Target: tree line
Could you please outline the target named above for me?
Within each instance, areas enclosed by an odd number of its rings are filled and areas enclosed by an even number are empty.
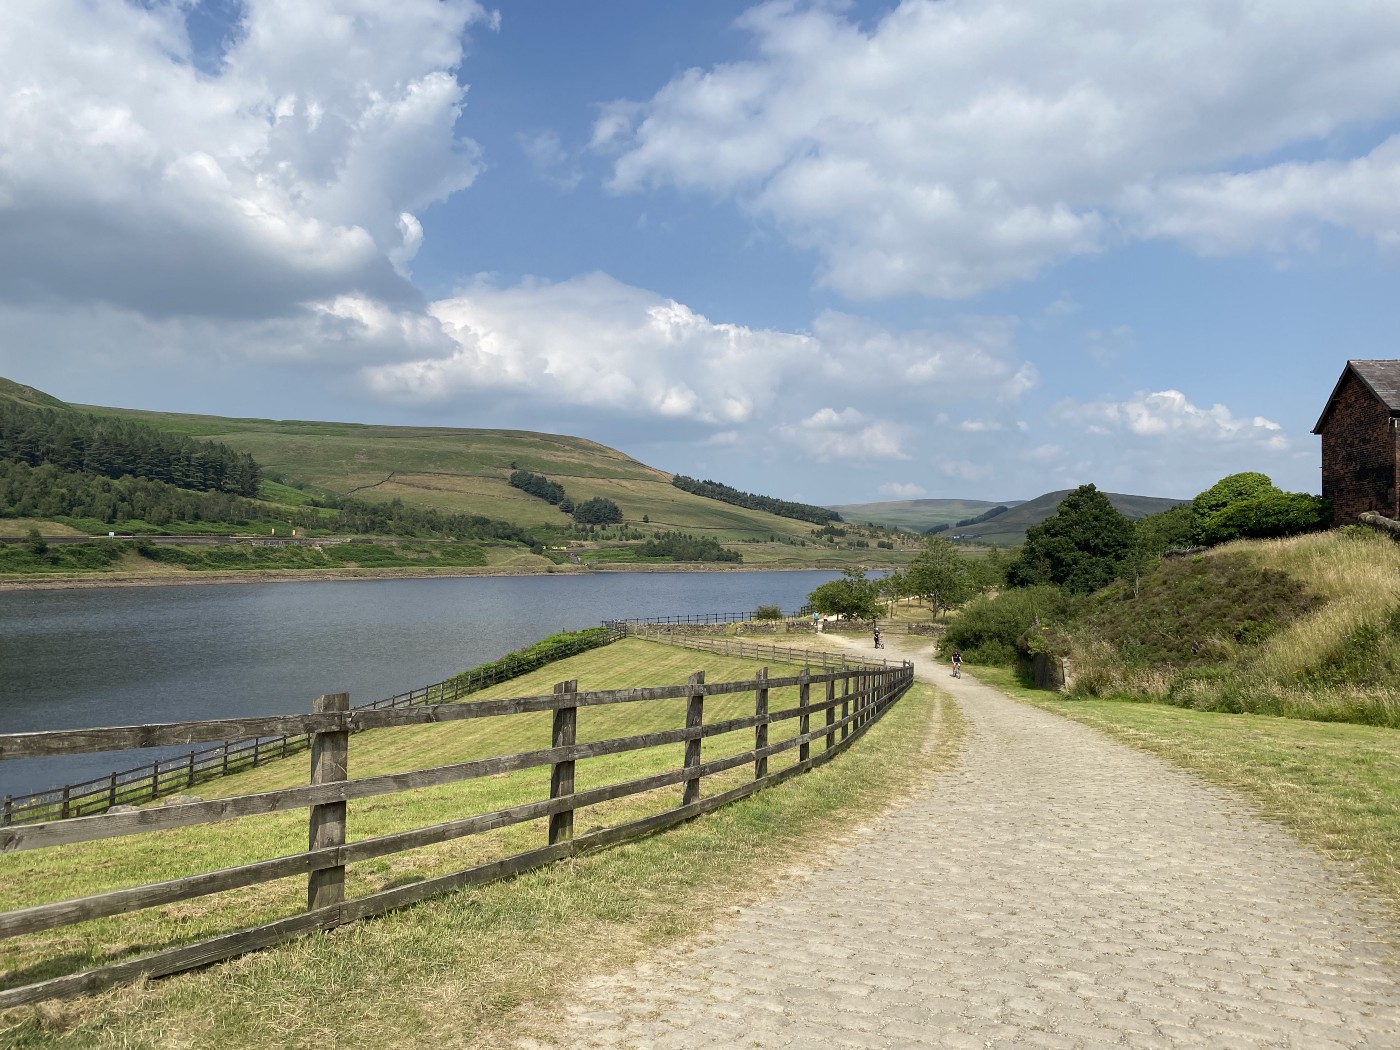
[[[642,544],[636,552],[642,557],[665,557],[676,561],[738,563],[742,561],[741,554],[725,549],[714,537],[697,537],[678,532],[666,532]]]
[[[509,476],[508,481],[510,485],[555,505],[564,513],[570,515],[578,525],[601,525],[618,524],[624,521],[623,513],[614,501],[605,497],[594,497],[577,504],[568,497],[563,486],[542,475],[516,468]]]
[[[181,522],[220,524],[234,529],[259,522],[282,522],[307,531],[451,539],[501,539],[535,546],[535,539],[520,526],[479,515],[453,514],[405,505],[399,497],[383,503],[344,498],[324,498],[312,506],[293,508],[219,492],[197,492],[141,477],[112,478],[63,470],[50,463],[35,467],[16,460],[0,460],[0,516],[47,519],[77,519],[109,525],[140,522],[160,529]]]
[[[34,467],[49,464],[63,471],[113,478],[131,477],[169,484],[181,489],[255,497],[263,480],[260,468],[252,456],[215,442],[196,440],[188,436],[163,432],[144,424],[74,411],[35,407],[0,399],[0,460],[19,462]]]
[[[672,476],[672,485],[687,492],[748,509],[764,511],[780,516],[822,525],[843,520],[840,514],[829,509],[745,492],[711,480],[702,481],[683,475]]]

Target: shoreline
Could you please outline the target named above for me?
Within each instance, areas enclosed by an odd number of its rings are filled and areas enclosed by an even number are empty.
[[[234,572],[189,573],[178,575],[95,574],[57,578],[0,579],[0,592],[100,588],[132,588],[169,586],[385,580],[557,575],[574,576],[626,572],[688,572],[697,573],[842,571],[834,566],[810,565],[745,566],[721,566],[707,563],[678,563],[669,565],[647,564],[620,564],[593,568],[561,565],[537,568],[501,566],[445,568],[434,572],[397,567],[384,569],[310,569],[297,571],[252,569]],[[890,566],[868,566],[867,571],[889,571]]]

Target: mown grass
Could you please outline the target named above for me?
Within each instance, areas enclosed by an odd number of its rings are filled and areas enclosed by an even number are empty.
[[[930,763],[950,761],[960,722],[926,687],[916,687],[859,745],[829,766],[672,832],[255,955],[213,968],[72,1003],[20,1009],[0,1016],[0,1043],[20,1046],[313,1046],[332,1030],[342,1046],[407,1046],[445,1039],[453,1045],[508,1046],[504,1032],[536,1026],[572,977],[624,965],[660,943],[703,927],[730,904],[764,893],[794,859],[825,844],[869,810],[908,789]],[[305,813],[301,812],[5,857],[0,863],[0,907],[14,907],[296,851],[305,845]],[[5,942],[5,984],[16,984],[293,912],[303,905],[304,883],[295,879]],[[464,722],[364,734],[351,740],[352,777],[543,746],[549,737],[545,716],[520,716],[487,726]],[[554,680],[577,676],[583,689],[617,687],[680,680],[703,665],[710,681],[751,677],[754,664],[631,640],[566,661],[495,691],[513,695],[545,691]],[[548,769],[355,803],[349,807],[352,840],[546,795]],[[351,867],[348,892],[354,896],[543,843],[542,821],[505,831]],[[580,740],[675,725],[678,702],[662,702],[581,711]],[[662,755],[623,756],[579,765],[579,787],[643,774],[679,763],[679,744]],[[658,799],[623,800],[577,814],[579,832],[675,804],[678,787]],[[232,793],[305,783],[305,757],[229,779],[220,789]],[[706,759],[750,746],[750,732],[705,743]],[[706,719],[726,717],[720,698],[710,698]],[[743,694],[730,699],[736,716],[753,702]],[[705,793],[727,786],[717,777]],[[773,696],[773,709],[793,699]]]
[[[1254,802],[1262,812],[1290,829],[1299,840],[1317,848],[1361,874],[1400,917],[1400,731],[1388,728],[1255,715],[1200,711],[1125,699],[1073,699],[1027,688],[1010,669],[980,666],[969,669],[976,677],[1021,700],[1094,727],[1129,744],[1154,753]]]

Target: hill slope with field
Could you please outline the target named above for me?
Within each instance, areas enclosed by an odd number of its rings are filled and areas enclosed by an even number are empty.
[[[398,498],[411,505],[446,512],[479,514],[525,526],[569,526],[570,518],[555,506],[511,486],[507,480],[514,469],[535,472],[562,485],[575,503],[600,496],[615,501],[630,524],[645,521],[653,528],[702,532],[722,540],[809,536],[811,524],[737,507],[682,491],[670,483],[671,475],[606,446],[582,438],[511,430],[400,427],[331,422],[242,419],[75,405],[85,411],[133,419],[165,430],[213,440],[253,455],[271,478],[295,488],[331,495],[382,501]]]
[[[575,520],[558,505],[509,484],[515,471],[540,475],[563,488],[572,507],[597,498],[615,502],[623,520],[612,534],[584,538],[629,545],[651,534],[679,533],[740,546],[745,565],[840,565],[871,559],[887,563],[895,547],[913,544],[885,540],[883,551],[876,544],[885,534],[864,528],[836,529],[814,537],[814,523],[692,492],[672,484],[672,475],[585,438],[511,430],[382,426],[340,422],[235,418],[70,404],[18,383],[0,379],[0,398],[32,408],[77,412],[144,425],[163,432],[215,443],[251,456],[262,467],[261,499],[295,511],[328,501],[349,499],[379,504],[397,500],[408,507],[454,515],[474,515],[530,530],[546,545],[578,537]],[[596,553],[600,561],[636,561],[625,547]]]
[[[954,525],[957,521],[974,517],[999,505],[988,501],[941,499],[917,500],[833,506],[849,521],[870,522],[888,527],[921,532],[938,525]],[[1045,520],[1055,513],[1058,505],[1071,490],[1048,492],[1029,501],[1005,500],[999,503],[1011,509],[981,524],[952,528],[940,534],[946,539],[978,542],[1011,548],[1024,542],[1027,529]],[[1130,519],[1139,519],[1168,510],[1188,500],[1114,493],[1103,493],[1119,512]]]

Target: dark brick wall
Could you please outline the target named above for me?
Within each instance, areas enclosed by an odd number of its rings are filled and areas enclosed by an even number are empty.
[[[1392,426],[1388,410],[1350,370],[1345,376],[1337,393],[1337,399],[1322,431],[1322,495],[1333,502],[1336,524],[1352,523],[1358,514],[1372,509],[1392,518],[1400,518],[1400,429]]]

